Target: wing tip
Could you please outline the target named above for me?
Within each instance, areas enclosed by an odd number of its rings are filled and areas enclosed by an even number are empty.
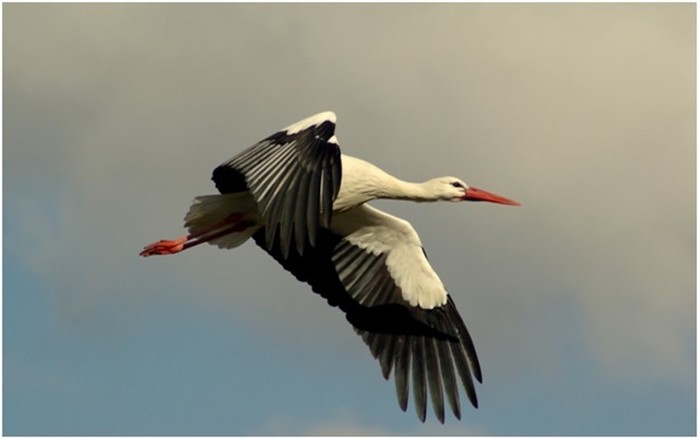
[[[337,119],[336,114],[332,111],[323,111],[292,124],[281,130],[287,134],[295,134],[308,128],[314,126],[318,126],[325,122],[330,122],[335,125]]]

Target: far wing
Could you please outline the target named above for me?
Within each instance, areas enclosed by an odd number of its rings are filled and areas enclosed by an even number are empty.
[[[294,241],[297,253],[303,254],[308,244],[314,246],[319,227],[329,227],[332,215],[332,206],[340,188],[341,178],[341,153],[334,134],[336,117],[333,112],[325,112],[311,117],[290,126],[266,138],[235,156],[215,169],[212,178],[221,193],[226,193],[249,190],[257,204],[259,213],[266,223],[266,247],[270,249],[278,233],[280,240],[282,255],[287,257]]]
[[[481,370],[472,340],[451,298],[427,259],[418,235],[408,222],[365,204],[338,216],[333,223],[333,231],[344,237],[335,248],[332,258],[339,279],[348,294],[362,305],[374,308],[395,304],[406,310],[413,320],[420,325],[407,328],[402,334],[375,332],[355,324],[357,330],[381,364],[383,374],[387,379],[393,367],[399,403],[404,411],[407,405],[409,368],[413,368],[411,378],[417,412],[421,420],[425,419],[426,382],[437,418],[443,421],[443,394],[445,392],[455,415],[459,416],[459,402],[455,379],[454,366],[473,405],[478,406],[472,375],[481,382]],[[393,324],[396,318],[387,316],[386,324]]]
[[[302,256],[293,250],[288,257],[283,257],[278,244],[267,250],[277,261],[300,280],[309,283],[315,292],[327,299],[330,305],[339,307],[370,349],[373,356],[379,360],[383,375],[387,380],[393,370],[399,404],[404,411],[407,407],[409,388],[413,388],[415,406],[419,419],[425,421],[427,395],[429,391],[434,411],[440,421],[444,422],[444,399],[445,395],[455,416],[460,419],[460,408],[457,379],[458,374],[471,404],[477,406],[473,377],[481,381],[481,371],[471,338],[452,300],[443,289],[440,281],[437,290],[423,290],[424,296],[416,290],[435,281],[430,277],[419,273],[412,277],[402,277],[395,264],[420,270],[426,266],[436,278],[425,257],[414,230],[405,222],[368,206],[361,206],[334,217],[333,230],[320,229],[316,247]],[[265,248],[262,231],[253,236],[258,245]],[[372,239],[370,235],[379,235],[384,238]],[[400,249],[407,241],[408,247]]]

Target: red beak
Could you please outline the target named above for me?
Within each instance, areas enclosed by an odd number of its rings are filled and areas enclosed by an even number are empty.
[[[462,199],[468,201],[482,201],[514,206],[519,206],[520,204],[518,202],[493,193],[488,192],[474,187],[469,187],[466,192]]]

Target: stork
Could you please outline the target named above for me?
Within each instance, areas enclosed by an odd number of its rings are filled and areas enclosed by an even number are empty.
[[[472,406],[479,407],[473,381],[482,382],[481,368],[471,336],[439,277],[428,262],[419,237],[409,222],[366,204],[374,199],[393,199],[419,201],[480,201],[517,206],[516,201],[470,186],[459,178],[441,177],[418,183],[405,182],[363,160],[342,154],[335,135],[336,115],[328,111],[307,118],[269,136],[241,152],[215,169],[212,178],[220,194],[196,197],[184,219],[188,234],[174,240],[161,240],[143,247],[140,256],[175,254],[202,243],[207,243],[228,249],[239,246],[250,238],[300,281],[307,283],[332,306],[339,308],[379,362],[385,380],[393,373],[399,406],[406,412],[410,386],[418,419],[425,422],[428,393],[437,419],[443,424],[445,396],[455,417],[461,418],[458,377]]]

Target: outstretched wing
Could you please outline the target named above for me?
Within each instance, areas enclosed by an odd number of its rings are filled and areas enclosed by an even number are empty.
[[[333,112],[324,112],[298,122],[264,139],[235,156],[215,169],[212,178],[221,194],[249,190],[257,204],[259,213],[265,224],[265,246],[270,249],[278,234],[283,257],[288,257],[293,241],[298,254],[304,254],[307,244],[314,246],[319,227],[329,228],[332,215],[332,206],[340,188],[341,178],[341,153],[334,134],[336,117]]]
[[[427,261],[416,233],[408,223],[365,205],[334,216],[332,230],[320,229],[316,247],[302,255],[294,251],[284,258],[277,242],[267,249],[262,230],[254,236],[255,241],[264,248],[286,269],[302,281],[306,282],[331,305],[339,307],[380,363],[383,375],[387,380],[393,372],[399,404],[402,410],[407,410],[409,390],[412,386],[417,415],[421,421],[425,421],[428,392],[439,422],[444,422],[444,399],[445,395],[455,416],[461,418],[457,374],[471,403],[478,407],[473,378],[482,381],[480,368],[472,340],[455,306]]]

